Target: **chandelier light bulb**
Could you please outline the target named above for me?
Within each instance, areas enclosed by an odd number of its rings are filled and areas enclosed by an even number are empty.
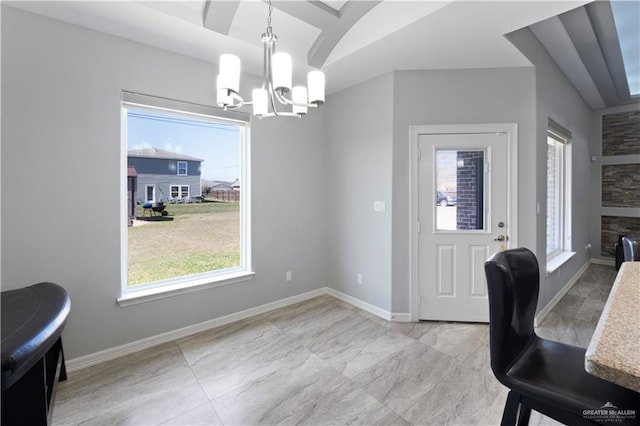
[[[292,59],[289,54],[282,52],[277,52],[272,55],[273,83],[274,89],[285,89],[284,92],[291,90],[292,82]]]
[[[223,108],[233,104],[233,100],[228,94],[228,89],[223,87],[223,83],[221,83],[221,75],[217,75],[217,105]]]
[[[253,114],[257,116],[261,116],[268,113],[268,95],[267,90],[260,88],[256,88],[258,89],[253,89],[252,93],[253,107]]]
[[[239,92],[240,70],[240,58],[231,54],[222,54],[220,57],[219,69],[220,73],[219,88],[228,89],[237,93]]]
[[[325,102],[325,77],[323,72],[319,71],[312,71],[308,73],[308,101],[313,104],[320,105]]]
[[[305,106],[307,103],[307,88],[303,86],[295,86],[292,90],[292,99],[293,103],[292,112],[303,115],[307,113],[307,109],[309,109]]]

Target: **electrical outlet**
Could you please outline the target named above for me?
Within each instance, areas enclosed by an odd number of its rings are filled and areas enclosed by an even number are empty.
[[[360,273],[358,273],[357,276],[357,283],[359,284],[363,284],[363,275]]]
[[[287,282],[291,282],[292,280],[292,273],[291,271],[287,271],[286,274],[286,280]]]

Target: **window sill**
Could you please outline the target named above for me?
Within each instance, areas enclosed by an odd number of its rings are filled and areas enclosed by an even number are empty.
[[[207,277],[156,287],[138,290],[133,290],[123,294],[117,301],[119,307],[124,307],[175,296],[215,287],[227,285],[252,279],[255,274],[254,272],[240,271],[219,276]]]
[[[559,253],[550,259],[547,260],[546,265],[546,275],[549,276],[559,268],[576,254],[575,252],[564,251]]]

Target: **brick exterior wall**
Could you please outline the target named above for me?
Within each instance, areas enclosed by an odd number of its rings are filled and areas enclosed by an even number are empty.
[[[484,215],[484,196],[483,192],[484,186],[484,151],[458,151],[457,156],[458,167],[457,168],[457,230],[468,230],[483,229],[484,225],[483,221]]]
[[[602,165],[602,207],[640,207],[640,164],[628,164],[624,165]]]
[[[606,115],[602,116],[602,156],[640,154],[640,110]]]
[[[615,257],[615,245],[617,244],[619,235],[631,235],[636,236],[640,235],[640,218],[606,216],[602,216],[601,221],[602,234],[601,237],[601,250],[602,256]]]

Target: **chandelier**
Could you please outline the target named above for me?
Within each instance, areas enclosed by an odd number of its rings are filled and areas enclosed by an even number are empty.
[[[307,108],[313,108],[322,105],[325,99],[325,80],[324,73],[320,71],[312,71],[307,74],[307,86],[292,86],[292,58],[288,53],[276,52],[277,35],[272,32],[271,17],[273,7],[270,0],[266,32],[262,34],[263,52],[263,79],[262,86],[252,90],[252,101],[244,101],[239,94],[240,70],[240,60],[237,56],[230,54],[221,54],[219,64],[219,74],[217,78],[217,104],[225,110],[237,109],[247,105],[252,105],[254,115],[260,118],[265,117],[284,116],[301,117],[307,113]],[[281,109],[284,105],[289,110],[285,111]],[[290,91],[291,98],[287,97]]]

